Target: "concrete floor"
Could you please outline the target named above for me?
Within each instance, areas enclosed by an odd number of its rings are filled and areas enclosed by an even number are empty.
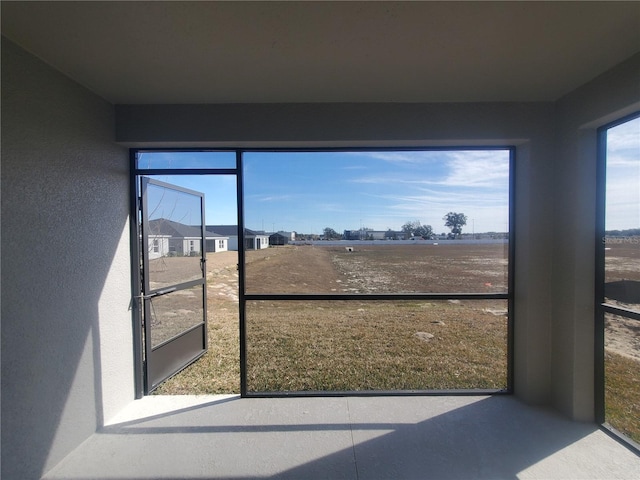
[[[262,478],[319,479],[640,479],[640,457],[591,424],[572,422],[552,412],[526,406],[511,396],[475,397],[371,397],[242,399],[237,396],[151,396],[134,402],[107,426],[91,437],[44,477],[48,479],[239,479]]]

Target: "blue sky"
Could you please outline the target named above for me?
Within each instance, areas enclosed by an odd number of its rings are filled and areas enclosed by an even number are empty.
[[[250,228],[273,230],[293,230],[305,233],[321,233],[326,226],[340,233],[346,229],[370,228],[376,230],[400,230],[404,223],[416,220],[433,227],[437,233],[448,231],[442,218],[449,211],[467,214],[468,224],[464,231],[506,231],[507,226],[509,157],[508,151],[503,151],[339,152],[278,153],[250,152],[244,155],[245,181],[245,223]]]
[[[610,129],[607,134],[607,197],[605,229],[608,230],[636,228],[640,228],[640,117]]]
[[[509,155],[507,150],[492,151],[478,150],[474,151],[364,152],[249,152],[244,154],[245,224],[250,229],[273,231],[281,230],[320,234],[328,226],[340,233],[344,230],[364,227],[379,230],[399,230],[404,223],[416,220],[433,227],[436,233],[449,232],[441,218],[449,211],[465,213],[469,219],[465,232],[507,231]],[[236,185],[234,176],[161,176],[156,179],[205,193],[206,224],[236,224],[235,208]],[[145,154],[142,166],[171,167],[179,164],[185,167],[229,167],[234,159],[227,153],[165,153]],[[183,215],[175,210],[174,215]]]
[[[506,231],[508,227],[508,196],[509,154],[507,150],[468,150],[464,151],[278,152],[245,152],[244,157],[245,225],[250,229],[272,231],[281,230],[320,234],[326,226],[340,233],[346,229],[370,228],[376,230],[399,230],[404,223],[416,220],[431,226],[436,233],[449,232],[441,218],[449,211],[464,213],[469,219],[462,232]],[[608,130],[607,229],[640,228],[640,118]],[[207,224],[237,224],[235,176],[187,176],[157,176],[162,180],[205,193]],[[193,152],[169,153],[144,154],[153,160],[153,166],[211,167],[230,168],[235,164],[234,152],[197,153]]]
[[[230,225],[237,225],[236,194],[236,175],[213,176],[189,175],[154,175],[152,178],[205,194],[205,215],[207,224]],[[153,199],[149,199],[151,218],[166,218],[183,223],[181,219],[192,218],[190,212],[194,210],[194,203],[179,196],[166,196],[162,198],[161,194],[156,193]],[[158,207],[161,197],[163,204]]]

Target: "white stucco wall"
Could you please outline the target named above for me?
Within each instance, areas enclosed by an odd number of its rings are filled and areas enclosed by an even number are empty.
[[[131,315],[129,309],[131,290],[128,212],[128,152],[114,143],[114,108],[8,41],[2,40],[2,350],[2,478],[25,480],[39,478],[134,397]]]

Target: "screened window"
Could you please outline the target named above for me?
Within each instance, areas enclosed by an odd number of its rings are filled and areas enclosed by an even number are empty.
[[[135,151],[135,175],[154,176],[167,183],[201,193],[206,206],[206,232],[229,237],[217,245],[232,252],[207,252],[206,262],[193,263],[195,269],[206,268],[209,344],[220,357],[213,362],[197,362],[188,368],[200,378],[231,377],[228,360],[239,353],[240,394],[248,396],[346,392],[454,392],[488,393],[510,391],[513,282],[512,148],[470,149],[289,150],[177,151]],[[160,238],[160,253],[171,258],[154,259],[162,272],[169,259],[186,266],[202,245],[172,232],[169,239]],[[150,306],[163,307],[159,325],[178,324],[191,328],[189,313],[201,314],[190,306],[171,309],[157,301]],[[225,202],[237,204],[232,215],[220,206]],[[223,335],[236,328],[238,345]],[[161,218],[172,218],[179,213],[172,210]],[[192,221],[179,218],[179,222],[191,227]],[[205,370],[214,363],[221,369]],[[165,336],[176,336],[168,328]]]
[[[596,282],[599,288],[598,296],[596,357],[597,361],[597,415],[602,423],[636,442],[640,443],[640,366],[640,117],[635,117],[604,128],[600,131],[601,153],[600,172],[601,200],[600,237],[597,248],[599,254],[597,270],[599,276]]]
[[[377,391],[463,389],[508,390],[509,361],[508,356],[510,278],[510,168],[512,152],[508,149],[478,150],[251,152],[243,153],[244,219],[246,229],[285,233],[296,240],[263,251],[248,244],[245,258],[246,394],[321,391]]]

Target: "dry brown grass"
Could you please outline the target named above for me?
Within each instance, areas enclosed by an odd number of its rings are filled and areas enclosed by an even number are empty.
[[[209,322],[208,334],[209,340],[209,348],[206,354],[197,361],[161,385],[154,393],[168,395],[184,395],[240,393],[239,343],[237,313],[237,304],[234,311],[229,310],[220,312],[220,316]]]
[[[462,303],[397,301],[391,302],[345,302],[250,302],[247,308],[247,388],[251,392],[463,389],[473,388],[492,389],[506,389],[507,356],[506,347],[506,317],[486,312],[487,302],[466,302]]]
[[[215,394],[240,392],[240,374],[238,308],[237,293],[238,295],[237,252],[223,252],[208,255],[207,264],[208,352],[196,362],[162,384],[154,393],[160,394]]]
[[[321,302],[262,301],[248,303],[246,312],[247,338],[247,387],[249,392],[468,389],[506,389],[507,363],[507,342],[506,301],[425,302],[407,301],[384,302],[358,301]],[[389,244],[382,246],[356,246],[351,253],[341,246],[305,246],[270,249],[268,253],[253,252],[247,271],[247,288],[250,293],[385,293],[414,292],[506,292],[505,245],[442,246]]]
[[[635,359],[610,352],[606,352],[605,359],[605,397],[606,411],[605,418],[608,423],[621,432],[628,436],[636,442],[640,444],[640,361]]]
[[[502,389],[506,387],[507,357],[506,301],[421,302],[411,301],[377,302],[346,301],[338,302],[286,302],[265,301],[249,303],[247,307],[247,384],[249,392],[286,391],[322,391],[461,389],[469,388]],[[426,261],[435,269],[443,250],[429,260],[416,261],[416,253],[431,253],[422,247],[410,246],[411,250],[384,247],[380,265],[375,263],[370,248],[350,257],[342,254],[343,250],[314,247],[288,247],[247,253],[247,285],[252,293],[283,291],[290,293],[342,293],[359,289],[366,289],[371,278],[385,279],[374,284],[388,290],[390,275],[381,276],[381,272],[392,265],[403,270],[402,285],[420,288],[415,279],[429,277],[424,274]],[[237,276],[234,255],[228,251],[225,259],[219,254],[208,256],[209,351],[200,360],[166,382],[156,392],[164,394],[239,393],[239,370]],[[486,289],[496,288],[482,281],[489,276],[503,275],[504,266],[494,258],[503,256],[503,249],[491,246],[487,253],[487,269],[478,264],[482,254],[459,249],[458,267],[471,261],[482,274],[478,279],[467,275],[467,281]],[[452,285],[455,271],[450,269],[443,277]],[[344,259],[353,261],[351,269]]]

